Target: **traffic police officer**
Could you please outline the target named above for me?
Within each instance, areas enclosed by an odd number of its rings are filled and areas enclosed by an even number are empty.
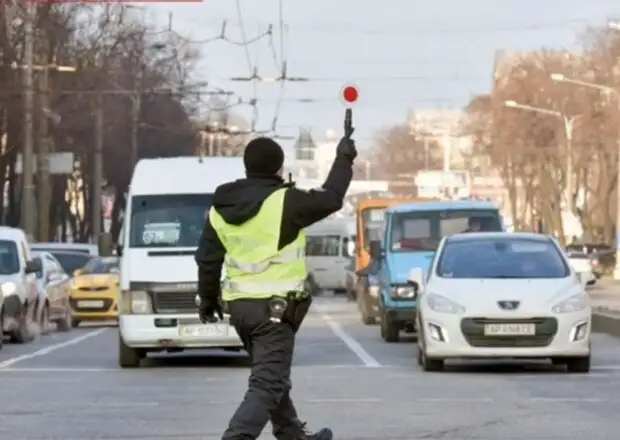
[[[332,440],[332,430],[324,428],[313,434],[306,432],[304,423],[299,420],[290,396],[291,384],[290,378],[295,336],[307,308],[292,319],[273,319],[279,304],[298,304],[290,295],[301,293],[307,275],[304,256],[305,240],[303,229],[341,209],[345,195],[352,179],[352,166],[357,153],[351,133],[340,140],[332,167],[321,189],[305,191],[296,188],[282,178],[284,154],[279,144],[268,138],[257,138],[247,144],[243,157],[247,177],[221,185],[216,190],[196,254],[198,269],[200,305],[199,314],[202,323],[213,322],[223,317],[222,300],[227,304],[230,319],[252,359],[252,366],[248,390],[243,401],[233,416],[222,440],[257,439],[269,420],[273,424],[273,435],[279,440]],[[226,279],[220,284],[222,267],[226,268]]]

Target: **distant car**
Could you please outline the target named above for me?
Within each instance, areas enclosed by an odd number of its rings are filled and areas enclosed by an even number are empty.
[[[53,255],[47,252],[33,252],[34,258],[41,265],[41,269],[37,274],[37,280],[39,291],[39,295],[37,315],[40,328],[42,333],[47,333],[51,328],[50,324],[54,323],[59,331],[67,331],[71,329],[71,320],[70,287],[71,279]]]
[[[566,254],[568,258],[569,263],[575,272],[579,273],[580,275],[585,281],[587,285],[593,285],[596,283],[597,279],[591,257],[588,254],[581,251],[567,250]]]
[[[586,254],[590,260],[593,273],[597,279],[602,277],[604,275],[613,273],[616,262],[616,252],[615,248],[609,245],[600,243],[573,243],[568,245],[566,250],[569,255],[574,252]]]
[[[476,358],[551,359],[554,364],[566,366],[569,372],[587,373],[590,369],[590,333],[591,311],[583,283],[572,268],[555,240],[543,235],[524,233],[470,233],[450,236],[442,240],[429,272],[423,276],[417,268],[409,275],[413,286],[423,286],[417,313],[418,327],[420,331],[418,342],[418,364],[426,371],[443,370],[445,360],[456,358]]]
[[[73,243],[51,242],[36,242],[30,244],[30,248],[34,251],[45,252],[57,252],[55,251],[67,252],[84,253],[94,257],[99,256],[98,246],[93,244],[83,243]]]
[[[118,318],[118,308],[117,299],[119,295],[119,259],[115,257],[98,257],[90,260],[88,264],[82,268],[75,271],[71,290],[72,326],[77,327],[82,321],[95,320],[100,321]]]
[[[60,264],[66,273],[71,277],[75,276],[75,272],[80,269],[86,266],[94,257],[87,253],[80,252],[62,251],[57,251],[46,251],[53,255]]]

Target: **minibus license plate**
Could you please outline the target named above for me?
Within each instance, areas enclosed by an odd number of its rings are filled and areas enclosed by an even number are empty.
[[[222,324],[209,324],[205,325],[187,325],[179,327],[179,337],[189,337],[193,338],[202,337],[224,337],[228,336],[228,325]]]

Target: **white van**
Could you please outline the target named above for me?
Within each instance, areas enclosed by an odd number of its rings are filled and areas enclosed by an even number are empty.
[[[186,349],[214,347],[239,350],[242,344],[234,328],[227,322],[203,325],[198,319],[197,270],[194,255],[216,187],[225,182],[244,177],[244,166],[241,158],[225,157],[179,157],[140,160],[134,170],[129,190],[123,229],[119,245],[120,267],[119,366],[124,367],[137,367],[149,351],[177,352]]]
[[[306,238],[306,258],[308,271],[313,277],[315,282],[320,289],[333,290],[338,293],[346,293],[347,283],[347,272],[354,257],[355,229],[355,220],[350,218],[335,218],[333,219],[326,219],[311,226],[305,230]]]

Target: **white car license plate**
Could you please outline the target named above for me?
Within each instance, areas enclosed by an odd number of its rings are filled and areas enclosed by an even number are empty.
[[[78,300],[77,304],[78,308],[103,308],[104,306],[104,301],[102,300]]]
[[[510,323],[505,324],[489,324],[485,325],[484,332],[485,336],[507,336],[530,335],[535,335],[535,324],[528,324]]]
[[[187,325],[179,327],[179,337],[190,337],[194,338],[201,337],[224,337],[228,336],[228,325],[222,324],[210,324],[204,325],[198,324],[200,325]]]

